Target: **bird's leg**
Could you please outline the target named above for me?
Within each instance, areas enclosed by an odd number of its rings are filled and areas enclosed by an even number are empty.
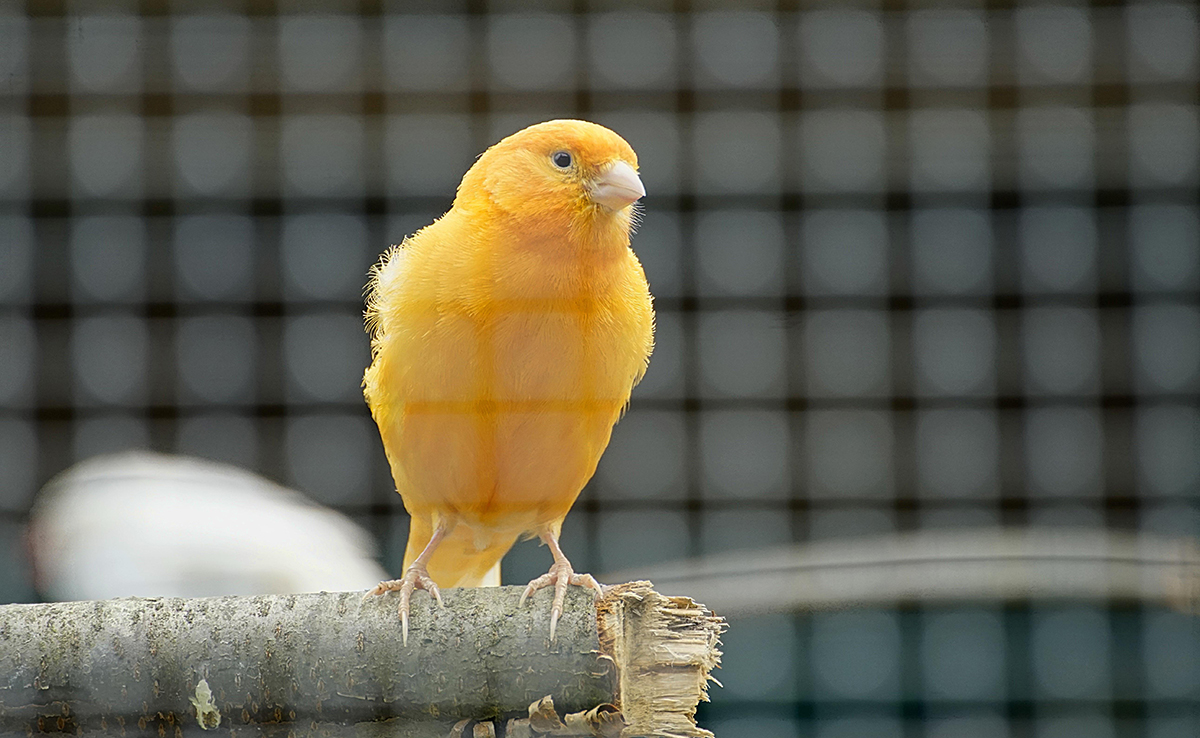
[[[409,625],[409,615],[411,595],[415,589],[423,589],[430,593],[437,601],[440,607],[445,607],[437,585],[430,577],[426,566],[429,559],[440,542],[454,527],[455,521],[441,518],[426,546],[413,562],[406,570],[402,578],[393,580],[382,581],[367,593],[366,597],[382,594],[389,591],[400,591],[400,600],[398,611],[401,619],[403,644],[407,645]]]
[[[591,574],[577,574],[560,547],[556,536],[551,530],[544,530],[538,536],[548,546],[553,556],[554,560],[549,572],[529,582],[520,599],[519,606],[523,606],[527,598],[539,589],[554,583],[555,595],[551,610],[550,629],[550,640],[554,642],[557,623],[564,609],[564,602],[568,586],[573,585],[589,587],[599,594],[603,593],[601,586]]]

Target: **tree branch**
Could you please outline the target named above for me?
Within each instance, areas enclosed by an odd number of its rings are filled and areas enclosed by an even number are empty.
[[[459,722],[529,718],[546,695],[561,714],[585,712],[609,702],[618,705],[627,724],[623,735],[710,735],[692,722],[696,702],[703,698],[708,672],[719,660],[720,619],[685,598],[666,598],[639,582],[613,587],[596,603],[583,589],[572,588],[555,644],[548,640],[549,590],[518,610],[519,587],[447,590],[444,611],[426,597],[415,597],[409,647],[401,645],[394,597],[363,598],[361,593],[186,599],[130,599],[0,607],[0,734],[57,731],[87,735],[204,735],[201,719],[221,734],[241,736],[331,735],[448,736]],[[542,703],[542,722],[528,721],[513,729],[547,724]],[[597,732],[612,731],[612,720],[601,720]]]

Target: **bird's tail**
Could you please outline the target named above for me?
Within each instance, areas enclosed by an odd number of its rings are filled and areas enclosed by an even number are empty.
[[[494,538],[481,548],[477,548],[478,542],[472,530],[467,526],[459,525],[441,541],[426,565],[430,576],[441,588],[460,587],[500,586],[500,561],[516,541],[517,535]],[[404,562],[405,570],[425,548],[432,536],[431,521],[420,516],[414,516],[411,521]]]

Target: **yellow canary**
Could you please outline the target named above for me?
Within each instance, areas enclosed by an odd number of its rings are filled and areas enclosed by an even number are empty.
[[[425,588],[441,603],[438,587],[499,585],[499,561],[519,537],[538,535],[555,559],[548,573],[530,582],[521,601],[543,586],[556,586],[549,627],[552,640],[569,583],[600,589],[592,576],[576,574],[558,544],[562,522],[597,465],[634,386],[644,374],[653,345],[653,306],[643,269],[629,245],[635,218],[634,203],[645,194],[633,149],[613,131],[588,121],[554,120],[529,127],[491,146],[464,175],[451,210],[386,253],[371,273],[365,318],[372,338],[372,362],[364,377],[364,394],[379,429],[397,488],[411,517],[403,578],[379,584],[371,593],[399,590],[402,627],[406,641],[412,590]]]

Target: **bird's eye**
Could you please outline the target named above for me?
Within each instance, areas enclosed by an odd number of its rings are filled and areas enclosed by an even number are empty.
[[[554,165],[561,169],[566,169],[570,167],[572,163],[572,157],[570,153],[565,151],[558,151],[553,154],[551,158]]]

